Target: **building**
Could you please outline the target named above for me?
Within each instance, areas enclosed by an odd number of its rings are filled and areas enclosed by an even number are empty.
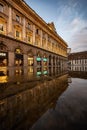
[[[45,67],[49,66],[54,67],[62,67],[66,66],[67,60],[67,44],[57,33],[53,22],[48,24],[32,9],[27,4],[24,0],[0,0],[0,66],[12,67],[17,66],[22,66],[26,67],[28,66]]]
[[[82,51],[84,52],[80,52],[72,53],[68,56],[69,64],[70,67],[72,71],[87,71],[87,51]]]

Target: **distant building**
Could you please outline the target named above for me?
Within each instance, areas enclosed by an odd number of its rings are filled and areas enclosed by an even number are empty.
[[[66,65],[67,61],[67,44],[57,33],[53,22],[47,24],[34,10],[30,8],[24,0],[0,0],[0,66],[6,66],[10,67],[17,66],[40,66],[43,68],[44,66],[59,67],[59,66],[63,67]]]
[[[85,52],[80,52],[72,53],[68,56],[69,66],[71,69],[71,70],[76,71],[87,71],[87,51],[83,51]]]

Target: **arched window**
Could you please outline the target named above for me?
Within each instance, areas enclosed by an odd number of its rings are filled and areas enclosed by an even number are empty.
[[[3,12],[3,6],[4,5],[0,4],[0,12]]]
[[[3,24],[0,23],[0,31],[3,31]]]
[[[22,28],[18,25],[14,25],[15,33],[15,38],[19,40],[21,40],[22,36],[21,38],[22,32]]]
[[[0,33],[5,34],[6,34],[6,19],[4,17],[0,16]]]

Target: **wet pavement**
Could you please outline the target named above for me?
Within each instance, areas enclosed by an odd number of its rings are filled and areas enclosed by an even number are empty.
[[[86,130],[87,128],[87,72],[77,72],[71,71],[68,73],[64,71],[56,71],[55,69],[55,73],[50,73],[52,72],[45,70],[42,76],[42,72],[38,71],[40,73],[33,73],[32,69],[28,74],[24,73],[24,69],[23,71],[15,71],[14,69],[14,73],[8,70],[3,71],[3,69],[0,73],[0,81],[4,81],[0,83],[0,130]]]

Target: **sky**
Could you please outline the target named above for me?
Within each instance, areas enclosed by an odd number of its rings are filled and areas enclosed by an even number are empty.
[[[87,0],[25,0],[25,1],[40,17],[47,23],[54,22],[54,24],[56,28],[57,33],[63,38],[68,45],[69,48],[71,48],[71,52],[76,52],[87,51]]]

